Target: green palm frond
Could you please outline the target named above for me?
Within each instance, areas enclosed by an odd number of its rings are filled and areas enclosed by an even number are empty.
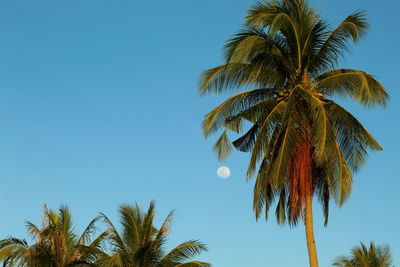
[[[153,222],[155,214],[155,202],[153,201],[152,200],[147,211],[143,216],[142,231],[144,236],[144,240],[148,240],[147,241],[151,240],[153,236],[157,231],[153,225]]]
[[[307,102],[307,109],[308,115],[311,120],[311,135],[312,141],[314,148],[314,158],[316,162],[320,165],[325,163],[329,159],[328,146],[333,147],[335,138],[334,134],[332,130],[332,124],[329,112],[327,109],[327,100],[320,97],[311,92],[300,89],[298,91],[301,95],[303,99]]]
[[[319,184],[315,187],[317,188],[316,193],[318,197],[318,199],[321,203],[324,216],[324,226],[326,227],[328,223],[329,217],[329,202],[331,197],[330,196],[330,191],[332,187],[329,183],[329,179],[324,179],[320,176],[317,182]]]
[[[312,141],[314,144],[314,157],[317,163],[326,162],[327,157],[326,148],[328,142],[332,142],[332,132],[330,119],[325,107],[325,102],[317,97],[311,96],[311,100],[312,128]]]
[[[366,22],[365,11],[356,11],[349,16],[345,19],[333,30],[328,34],[325,40],[314,58],[313,66],[322,70],[330,69],[335,67],[344,53],[349,50],[350,41],[356,42],[363,36],[366,31],[368,27],[368,23]]]
[[[296,48],[292,48],[292,54],[296,56],[296,60],[298,68],[299,70],[301,67],[301,61],[302,53],[301,48],[300,37],[294,22],[290,16],[286,13],[280,13],[274,17],[269,29],[269,34],[274,35],[278,32],[283,33],[289,32],[289,34],[286,34],[285,37],[288,38],[288,44],[291,44],[289,45]],[[294,39],[291,43],[290,39]],[[296,51],[295,53],[293,52]]]
[[[252,26],[256,28],[264,28],[270,25],[277,14],[285,12],[285,8],[282,1],[261,1],[263,2],[258,2],[254,5],[252,7],[247,13],[246,20],[246,24]]]
[[[296,144],[305,138],[303,133],[307,131],[307,122],[304,122],[302,111],[298,110],[296,100],[302,96],[297,92],[301,89],[294,89],[291,93],[288,99],[285,111],[281,118],[280,129],[274,145],[277,148],[272,155],[271,164],[272,165],[270,174],[271,184],[273,188],[282,188],[286,180],[292,156],[295,150]]]
[[[223,133],[218,139],[213,148],[213,151],[218,154],[218,158],[220,161],[224,161],[227,157],[228,158],[232,151],[232,147],[230,142],[226,133],[226,131],[223,132]]]
[[[206,246],[202,243],[196,240],[192,240],[185,242],[174,248],[165,255],[160,261],[160,266],[167,265],[173,263],[177,265],[185,262],[196,256],[197,256],[203,252],[207,251],[207,250]]]
[[[347,200],[351,192],[352,188],[352,174],[349,168],[345,158],[338,144],[336,142],[337,163],[331,167],[336,168],[334,174],[331,178],[331,182],[330,183],[332,187],[334,193],[333,195],[335,199],[337,204],[340,206]]]
[[[245,88],[248,86],[267,87],[275,86],[282,83],[284,77],[274,68],[268,63],[261,60],[263,57],[259,57],[258,62],[250,63],[231,63],[208,70],[203,72],[200,78],[200,94],[203,95],[211,93],[215,93],[220,94],[226,91],[233,90],[237,91],[238,89]],[[271,58],[273,55],[267,53],[264,57]]]
[[[282,99],[275,97],[260,102],[254,105],[249,108],[242,111],[236,115],[226,118],[225,124],[240,123],[245,120],[252,122],[253,126],[244,134],[239,138],[233,142],[233,146],[240,151],[247,152],[251,150],[256,141],[257,136],[260,129],[264,124],[263,131],[268,128],[268,129],[273,128],[271,125],[272,124],[271,117],[274,117],[275,112],[279,111],[279,108],[275,109]],[[241,133],[241,130],[234,132]],[[226,126],[226,128],[232,130],[231,128]]]
[[[282,188],[279,193],[279,199],[276,208],[275,212],[277,223],[280,225],[282,225],[286,223],[286,215],[287,197],[287,192],[286,188]]]
[[[140,210],[136,207],[129,205],[120,205],[119,210],[120,216],[123,229],[122,234],[123,242],[129,249],[134,250],[138,249],[145,241],[144,239],[145,237],[143,232],[141,231],[143,226],[142,221],[142,215]]]
[[[276,192],[272,188],[270,181],[269,177],[270,165],[268,161],[266,156],[260,165],[256,181],[254,187],[253,206],[253,210],[255,213],[256,219],[258,220],[262,213],[265,206],[265,219],[268,220],[268,213],[270,205],[274,202],[276,196]]]
[[[274,46],[278,43],[268,35],[264,31],[250,27],[246,27],[237,34],[234,35],[231,39],[227,41],[224,47],[224,53],[226,62],[231,63],[246,63],[250,62],[253,57],[259,54],[266,53],[270,53],[273,46]]]
[[[255,173],[257,164],[261,158],[265,156],[265,152],[268,147],[272,149],[272,143],[275,143],[278,137],[279,130],[277,131],[274,129],[281,124],[279,124],[287,108],[287,103],[284,101],[279,101],[270,111],[269,113],[266,113],[266,116],[258,133],[256,140],[252,149],[251,157],[247,172],[247,178],[251,177]],[[274,153],[270,153],[271,155]],[[271,137],[274,136],[274,138]]]
[[[338,69],[326,73],[318,77],[315,87],[316,90],[324,94],[331,96],[336,94],[341,96],[353,98],[356,101],[365,106],[371,107],[377,105],[385,106],[389,98],[384,87],[373,76],[361,71],[350,69]]]
[[[240,112],[258,103],[259,102],[269,98],[275,96],[274,90],[269,88],[265,89],[261,89],[253,90],[242,92],[233,96],[229,98],[206,115],[203,121],[202,126],[204,136],[207,137],[212,133],[214,133],[220,129],[225,126],[226,120],[229,117],[236,115]]]
[[[344,154],[347,163],[354,173],[356,171],[365,163],[368,150],[382,150],[381,146],[378,143],[373,137],[356,118],[355,118],[345,109],[339,105],[333,102],[329,102],[327,105],[327,110],[330,115],[332,121],[332,125],[341,150]]]

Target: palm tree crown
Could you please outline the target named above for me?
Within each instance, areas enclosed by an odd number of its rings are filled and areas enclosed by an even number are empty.
[[[372,241],[368,247],[362,243],[357,247],[351,249],[351,256],[347,257],[343,256],[337,258],[333,264],[333,266],[348,267],[392,267],[392,262],[390,250],[388,246],[376,246]]]
[[[72,227],[72,219],[70,211],[66,206],[62,206],[58,213],[53,210],[49,210],[44,206],[43,222],[40,228],[30,222],[26,222],[28,233],[35,241],[36,244],[29,246],[26,240],[14,238],[8,238],[0,241],[0,262],[3,262],[4,267],[22,266],[33,267],[50,267],[91,266],[93,259],[92,254],[87,253],[88,249],[97,247],[101,238],[95,240],[89,245],[91,235],[94,233],[96,217],[88,226],[80,237],[75,234]]]
[[[204,262],[190,260],[194,257],[207,250],[205,245],[198,241],[192,240],[183,243],[166,253],[164,253],[164,247],[168,233],[170,232],[171,224],[173,216],[173,211],[168,215],[160,229],[156,229],[153,225],[155,210],[154,202],[152,202],[146,213],[142,212],[139,206],[121,205],[119,211],[121,218],[122,231],[119,233],[110,220],[104,214],[102,217],[108,226],[108,240],[111,246],[111,254],[103,253],[99,256],[96,262],[97,266],[117,267],[208,267],[212,265]]]
[[[330,98],[334,96],[350,97],[363,106],[385,105],[389,97],[382,85],[371,75],[359,70],[336,68],[344,52],[348,50],[351,41],[358,41],[368,27],[363,11],[354,12],[333,29],[303,0],[277,0],[257,3],[248,13],[244,28],[226,43],[224,48],[225,64],[203,72],[201,77],[200,94],[206,94],[240,90],[206,115],[203,124],[203,133],[207,137],[221,129],[225,129],[213,148],[222,161],[233,151],[226,131],[231,130],[243,135],[232,143],[238,150],[252,152],[247,173],[249,178],[256,174],[253,208],[258,219],[264,208],[267,219],[269,206],[277,199],[276,215],[278,223],[282,224],[287,220],[293,226],[304,213],[306,197],[317,195],[322,204],[327,224],[329,199],[333,197],[340,206],[347,199],[351,191],[352,174],[364,164],[368,150],[381,150],[379,144],[357,119]],[[243,126],[245,121],[252,123],[250,129],[243,133]]]
[[[388,99],[385,89],[372,75],[360,70],[336,68],[344,52],[348,50],[351,41],[358,41],[368,27],[363,11],[355,12],[342,21],[336,28],[331,29],[315,10],[310,8],[306,0],[271,0],[257,3],[248,13],[244,28],[226,43],[224,48],[225,64],[203,72],[200,85],[200,93],[204,94],[240,90],[206,115],[203,124],[203,132],[206,137],[224,127],[223,132],[213,148],[221,161],[231,154],[232,148],[226,132],[230,130],[242,135],[232,143],[240,151],[251,152],[247,175],[248,179],[256,175],[254,190],[253,207],[257,220],[264,210],[266,220],[271,204],[277,199],[276,216],[279,225],[288,221],[291,226],[297,225],[299,218],[304,218],[309,258],[311,267],[318,267],[318,262],[313,230],[312,200],[316,195],[322,204],[326,225],[328,221],[329,200],[333,197],[339,206],[350,196],[352,182],[352,176],[365,162],[368,150],[381,150],[380,146],[368,131],[345,109],[332,100],[333,96],[350,97],[364,106],[385,105]],[[244,123],[251,124],[250,129],[243,133]]]

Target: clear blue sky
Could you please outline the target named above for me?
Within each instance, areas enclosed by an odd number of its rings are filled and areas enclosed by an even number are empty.
[[[303,228],[278,227],[272,215],[269,222],[256,222],[252,210],[252,182],[246,184],[244,176],[249,155],[237,152],[225,163],[232,171],[231,179],[221,180],[215,174],[220,164],[210,150],[214,140],[204,140],[199,129],[203,115],[224,98],[215,96],[200,98],[197,92],[198,75],[201,71],[222,63],[221,48],[225,40],[240,28],[245,12],[255,1],[245,0],[162,1],[112,0],[0,0],[0,238],[8,236],[26,237],[24,219],[40,224],[41,205],[46,202],[50,208],[56,208],[61,204],[68,204],[72,210],[78,232],[100,211],[117,220],[116,208],[119,204],[137,202],[146,207],[151,199],[157,200],[157,224],[172,210],[177,209],[177,215],[168,246],[196,237],[207,244],[210,251],[201,257],[219,267],[309,266]],[[337,255],[345,254],[360,241],[386,243],[391,246],[396,265],[400,266],[400,207],[399,142],[400,92],[398,87],[400,30],[397,24],[399,1],[388,0],[381,4],[371,0],[343,0],[329,1],[315,0],[311,1],[331,23],[336,24],[355,9],[366,9],[372,26],[368,34],[355,48],[343,64],[375,74],[391,94],[391,102],[387,109],[368,110],[349,103],[344,103],[375,136],[385,149],[370,156],[367,166],[355,176],[354,190],[350,201],[339,210],[332,202],[329,226],[324,229],[320,206],[315,206],[315,231],[321,266],[328,266]]]

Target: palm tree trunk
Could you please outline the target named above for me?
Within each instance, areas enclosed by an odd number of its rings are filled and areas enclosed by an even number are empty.
[[[313,223],[312,204],[312,198],[311,194],[307,194],[305,204],[305,228],[307,244],[308,250],[310,267],[318,267],[318,259],[317,254],[316,245],[314,237]]]

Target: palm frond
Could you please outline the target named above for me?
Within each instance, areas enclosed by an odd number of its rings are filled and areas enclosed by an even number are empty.
[[[134,250],[141,246],[143,234],[141,231],[142,224],[141,220],[142,218],[138,216],[142,214],[138,207],[134,207],[130,205],[120,205],[119,210],[121,220],[122,230],[122,237],[125,245],[127,245],[130,249]]]
[[[100,212],[100,216],[103,221],[107,226],[107,230],[108,236],[109,241],[113,247],[115,247],[118,251],[118,249],[125,250],[126,248],[122,238],[110,219],[104,214]]]
[[[270,183],[269,174],[271,164],[269,164],[268,157],[265,157],[260,166],[257,177],[254,187],[253,192],[253,210],[255,213],[257,221],[258,220],[265,206],[265,220],[268,220],[268,214],[270,206],[274,201],[277,193],[273,189]]]
[[[326,150],[327,143],[332,143],[334,138],[333,133],[331,127],[331,121],[328,113],[326,109],[326,105],[325,100],[318,97],[307,91],[299,89],[298,91],[307,102],[309,107],[308,108],[309,116],[312,120],[312,141],[314,148],[314,158],[317,163],[321,164],[326,162],[328,154]]]
[[[286,223],[286,215],[287,197],[287,193],[286,188],[282,188],[280,191],[279,196],[279,201],[278,201],[275,213],[277,222],[280,225],[282,225]]]
[[[289,96],[285,111],[282,117],[280,127],[280,132],[276,140],[275,145],[277,148],[272,156],[272,165],[270,177],[273,188],[281,188],[286,178],[287,178],[288,168],[291,159],[296,145],[300,140],[304,138],[303,133],[302,135],[304,124],[303,126],[304,119],[300,117],[305,115],[297,110],[297,99],[302,96],[298,92],[298,90],[293,90]]]
[[[171,263],[180,264],[185,262],[207,250],[206,246],[202,243],[196,240],[191,240],[186,242],[185,242],[174,248],[170,251],[160,260],[160,264],[161,266],[165,263]]]
[[[319,68],[320,70],[324,70],[335,67],[344,53],[349,50],[349,45],[350,41],[356,42],[364,34],[368,27],[368,23],[366,22],[365,13],[364,11],[356,11],[349,16],[345,19],[332,31],[327,36],[325,40],[314,58],[315,60],[313,63],[315,68]]]
[[[333,102],[329,102],[327,105],[327,110],[330,115],[334,132],[339,144],[341,151],[343,151],[345,160],[353,172],[357,171],[365,162],[368,155],[368,149],[373,150],[382,150],[381,146],[378,143],[373,137],[356,118],[355,118],[345,109],[339,105]]]
[[[263,157],[267,147],[270,142],[271,141],[275,144],[276,138],[275,140],[271,140],[271,136],[273,136],[273,133],[279,133],[273,130],[280,124],[280,122],[287,107],[287,103],[284,101],[280,101],[274,104],[277,104],[271,109],[269,113],[266,113],[266,116],[258,133],[257,138],[255,142],[252,150],[251,157],[248,168],[247,173],[248,178],[252,176],[255,173],[257,164],[262,157]],[[277,134],[275,137],[278,138]]]
[[[382,84],[377,81],[373,76],[361,71],[350,69],[337,69],[319,76],[316,80],[315,89],[320,92],[329,96],[337,94],[346,97],[350,97],[359,102],[361,105],[371,107],[377,105],[385,106],[389,98],[388,94]]]
[[[27,229],[28,235],[36,240],[39,240],[41,235],[41,230],[34,224],[32,222],[26,221],[25,224]]]
[[[96,224],[101,218],[101,216],[97,216],[90,222],[83,232],[79,238],[77,242],[78,245],[84,245],[91,241],[90,240],[91,236],[95,233],[96,228]]]
[[[226,91],[233,90],[237,91],[242,88],[247,88],[248,86],[261,87],[275,87],[281,84],[284,77],[270,64],[261,58],[259,58],[258,62],[246,63],[231,63],[208,70],[203,72],[200,77],[200,94],[203,95],[211,93],[215,93],[220,94]],[[273,55],[267,53],[266,57],[271,58]]]
[[[227,135],[226,131],[223,132],[223,133],[218,139],[213,148],[213,151],[218,154],[217,155],[219,160],[222,161],[226,160],[230,155],[232,151],[232,147]]]
[[[339,146],[336,141],[336,152],[337,154],[336,171],[333,177],[331,177],[332,192],[337,204],[340,206],[347,200],[350,195],[352,188],[352,174],[348,166],[345,158]]]
[[[268,89],[261,89],[251,90],[239,93],[229,98],[206,115],[203,121],[202,126],[203,133],[206,138],[211,134],[214,133],[220,129],[225,126],[226,118],[237,115],[240,112],[258,103],[259,102],[272,97],[275,96],[275,91],[272,89],[266,88]]]

